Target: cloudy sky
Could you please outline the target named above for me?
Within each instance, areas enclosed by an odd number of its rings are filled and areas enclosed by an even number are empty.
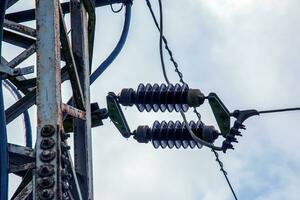
[[[164,0],[164,30],[167,38],[186,80],[192,88],[199,88],[206,94],[213,92],[218,94],[230,111],[237,109],[269,109],[285,107],[299,106],[300,89],[297,87],[299,83],[300,61],[299,53],[300,47],[300,14],[298,10],[300,2],[296,0],[225,0],[221,1],[209,0]],[[106,120],[104,126],[93,129],[94,183],[95,199],[114,200],[121,199],[128,200],[137,199],[152,200],[172,199],[179,200],[229,200],[233,198],[211,151],[205,147],[200,150],[155,150],[151,144],[138,144],[133,139],[124,140],[110,121]],[[290,113],[265,115],[249,119],[246,123],[247,129],[234,150],[220,156],[239,198],[245,200],[285,199],[294,200],[299,199],[300,193],[297,187],[300,183],[300,155],[298,150],[300,113]],[[125,87],[136,88],[139,83],[164,83],[159,57],[159,36],[144,0],[134,2],[130,32],[124,50],[120,56],[91,88],[93,102],[98,102],[102,107],[106,107],[105,96],[110,91],[118,92]],[[113,14],[109,7],[97,9],[97,26],[93,67],[96,68],[110,52],[118,40],[123,24],[124,10],[118,14]],[[180,120],[179,113],[139,113],[135,107],[123,109],[132,130],[139,125],[151,125],[156,120]],[[8,126],[10,143],[24,144],[23,133],[20,129],[21,119]],[[204,123],[217,125],[207,102],[200,110]],[[166,53],[168,75],[173,83],[179,82]],[[10,60],[19,51],[8,45],[4,45],[4,55]],[[21,0],[11,11],[32,6],[33,2]],[[68,99],[70,94],[68,83],[63,85],[64,102]],[[36,115],[33,107],[30,111],[32,115],[33,130],[35,129]],[[17,185],[18,179],[11,175],[11,186]],[[14,101],[6,94],[6,107]],[[191,111],[188,114],[189,120],[197,120]],[[152,1],[154,10],[158,13],[157,1]],[[24,65],[34,63],[34,58],[30,58]]]

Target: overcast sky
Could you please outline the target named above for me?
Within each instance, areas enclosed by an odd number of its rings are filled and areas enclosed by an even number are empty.
[[[225,0],[221,1],[209,0],[164,0],[164,30],[179,66],[191,88],[199,88],[206,94],[213,92],[218,94],[230,111],[237,109],[269,109],[285,107],[300,106],[299,100],[300,94],[299,84],[300,62],[299,52],[300,48],[300,14],[298,10],[300,2],[296,0]],[[104,120],[104,126],[93,129],[94,183],[95,199],[114,200],[122,199],[127,200],[161,200],[165,199],[184,200],[229,200],[233,198],[210,149],[205,148],[190,150],[155,150],[151,144],[139,144],[132,139],[125,140],[109,120]],[[299,199],[300,191],[297,186],[300,185],[300,154],[298,148],[300,140],[299,131],[299,112],[265,115],[251,118],[246,123],[247,129],[234,150],[220,156],[239,198],[245,200],[285,199],[294,200]],[[159,36],[144,0],[136,0],[133,5],[131,26],[127,42],[122,53],[117,59],[91,88],[92,102],[98,102],[101,107],[106,107],[105,96],[110,91],[119,92],[122,88],[131,87],[136,89],[139,83],[164,83],[159,57]],[[93,65],[94,69],[103,61],[117,43],[123,24],[124,9],[118,14],[112,13],[109,7],[97,9],[97,27]],[[156,120],[180,120],[179,113],[139,113],[136,107],[123,109],[132,131],[139,125],[151,125]],[[20,131],[21,119],[8,126],[10,143],[24,144],[23,131]],[[217,125],[207,102],[199,110],[205,123]],[[166,53],[165,57],[170,81],[174,83],[179,82]],[[13,58],[19,51],[8,45],[4,45],[4,55],[9,59]],[[21,0],[11,11],[32,6],[33,2]],[[67,100],[70,94],[68,83],[63,86],[63,100]],[[36,119],[34,108],[31,112],[34,132]],[[6,94],[6,107],[14,101]],[[191,110],[188,114],[189,120],[197,120]],[[152,1],[154,10],[158,13],[157,1]],[[34,63],[34,58],[24,62],[24,66]],[[16,185],[17,179],[11,176],[11,185]]]

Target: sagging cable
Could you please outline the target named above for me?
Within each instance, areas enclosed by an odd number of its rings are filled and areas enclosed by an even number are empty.
[[[91,75],[90,78],[90,84],[92,84],[108,67],[117,57],[123,48],[125,43],[126,42],[130,26],[131,16],[131,10],[132,2],[129,2],[125,4],[126,9],[125,10],[125,19],[122,33],[120,38],[116,46],[111,53],[97,68]]]
[[[31,128],[30,117],[27,109],[23,114],[23,122],[25,129],[25,146],[31,148],[32,146],[32,130]],[[17,101],[22,98],[22,96],[15,86],[10,82],[8,80],[4,80],[3,82],[3,86],[9,91],[16,101]]]

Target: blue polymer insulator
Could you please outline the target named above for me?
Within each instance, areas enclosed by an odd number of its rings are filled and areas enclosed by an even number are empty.
[[[141,83],[136,91],[131,88],[123,89],[119,96],[119,103],[125,106],[131,106],[136,105],[139,111],[142,112],[145,110],[149,112],[152,110],[156,112],[160,110],[163,112],[167,110],[171,112],[175,110],[177,112],[182,111],[186,112],[190,106],[195,107],[199,106],[203,103],[205,98],[201,91],[196,89],[189,89],[188,85],[184,84],[183,85],[177,84],[173,85],[172,83],[167,85],[163,84],[160,85],[156,84],[152,85],[148,83],[145,85]]]
[[[201,148],[202,146],[193,139],[188,130],[184,122],[182,123],[178,121],[174,122],[170,120],[168,123],[164,121],[160,122],[159,121],[155,121],[152,127],[146,126],[139,126],[133,133],[134,137],[138,142],[142,143],[146,143],[151,142],[155,148],[159,148],[159,147],[163,148],[169,147],[170,149],[174,147],[178,149],[182,147],[185,149],[189,147],[193,149],[196,147]],[[212,126],[206,126],[200,121],[197,122],[191,121],[189,125],[196,136],[203,140],[207,142],[212,143],[218,138],[219,132]]]

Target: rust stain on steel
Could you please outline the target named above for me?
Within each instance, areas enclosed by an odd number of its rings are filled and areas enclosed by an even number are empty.
[[[83,119],[81,120],[86,120],[86,112],[80,110],[76,108],[63,103],[62,105],[62,109],[64,113],[65,112],[70,115],[76,118]]]
[[[21,24],[16,23],[12,21],[5,19],[4,22],[4,26],[9,29],[25,34],[33,37],[36,37],[37,34],[35,29],[29,27]]]

